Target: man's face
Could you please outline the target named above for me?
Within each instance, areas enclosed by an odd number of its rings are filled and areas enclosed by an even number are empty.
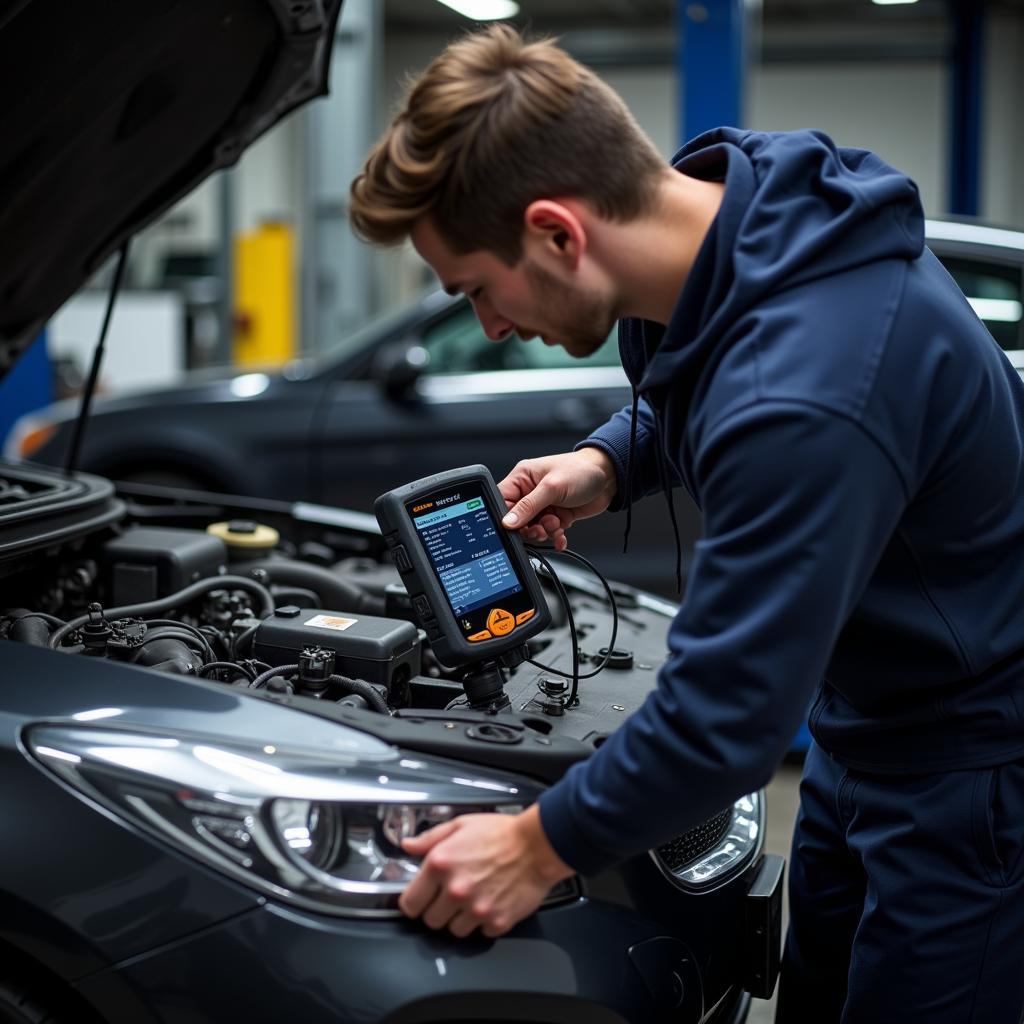
[[[577,280],[563,279],[544,266],[527,250],[516,266],[510,267],[493,252],[482,250],[467,254],[459,254],[452,251],[429,219],[423,218],[411,231],[411,240],[418,253],[435,271],[448,292],[467,294],[487,337],[497,342],[514,330],[524,341],[538,336],[546,345],[560,345],[571,355],[582,358],[592,354],[604,343],[617,318],[612,302],[595,288],[587,288]]]

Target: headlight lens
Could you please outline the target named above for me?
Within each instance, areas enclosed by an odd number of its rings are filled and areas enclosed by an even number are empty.
[[[763,795],[758,792],[742,797],[719,815],[653,851],[652,855],[663,872],[676,883],[689,890],[704,891],[717,887],[750,862],[761,846],[763,829]]]
[[[44,418],[29,416],[16,422],[4,445],[4,457],[14,460],[28,460],[57,433],[57,425]]]
[[[276,898],[322,912],[367,916],[395,916],[398,896],[418,870],[419,862],[402,851],[401,840],[456,816],[472,812],[519,812],[541,794],[539,785],[504,773],[467,771],[467,766],[395,751],[392,761],[364,761],[349,753],[327,754],[164,736],[96,727],[45,726],[29,729],[25,744],[33,755],[81,795],[208,864]],[[564,886],[552,895],[565,898]]]

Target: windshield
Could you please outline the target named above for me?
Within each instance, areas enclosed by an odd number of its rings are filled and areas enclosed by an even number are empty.
[[[411,301],[397,309],[390,309],[372,316],[357,327],[346,331],[332,339],[325,339],[323,350],[314,357],[317,363],[336,363],[361,350],[378,337],[395,334],[401,330],[403,323],[417,324],[434,310],[451,301],[449,297],[435,287],[425,290]]]

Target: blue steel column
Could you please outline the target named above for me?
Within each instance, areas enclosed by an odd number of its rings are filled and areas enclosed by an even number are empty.
[[[744,121],[745,75],[748,58],[748,10],[752,5],[741,0],[705,0],[699,3],[677,0],[677,64],[678,80],[682,95],[679,106],[681,118],[681,140],[686,141],[712,128],[724,125],[741,127]]]
[[[47,349],[47,334],[45,328],[34,342],[24,351],[13,368],[6,375],[0,385],[0,445],[5,440],[11,428],[19,417],[49,404],[53,399],[52,374]]]
[[[952,31],[951,77],[950,168],[949,213],[976,216],[979,208],[979,153],[981,141],[983,18],[984,5],[973,0],[950,0],[950,16]]]

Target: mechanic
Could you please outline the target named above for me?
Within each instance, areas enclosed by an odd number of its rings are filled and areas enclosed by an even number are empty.
[[[521,815],[462,816],[405,843],[424,862],[400,906],[432,928],[497,937],[535,910],[552,884],[574,872],[593,873],[691,828],[769,780],[810,704],[813,746],[807,758],[791,862],[790,915],[778,1020],[1019,1024],[1024,1006],[1024,500],[1024,386],[924,242],[922,209],[915,184],[869,152],[839,148],[818,131],[770,134],[721,128],[687,143],[667,167],[614,92],[549,41],[528,42],[503,25],[451,44],[423,73],[352,187],[352,223],[362,238],[384,245],[410,239],[450,292],[465,292],[491,340],[517,333],[585,357],[601,345],[615,321],[635,401],[570,452],[522,461],[500,485],[510,509],[504,525],[562,548],[574,521],[683,487],[702,510],[703,529],[655,692],[603,745]]]

